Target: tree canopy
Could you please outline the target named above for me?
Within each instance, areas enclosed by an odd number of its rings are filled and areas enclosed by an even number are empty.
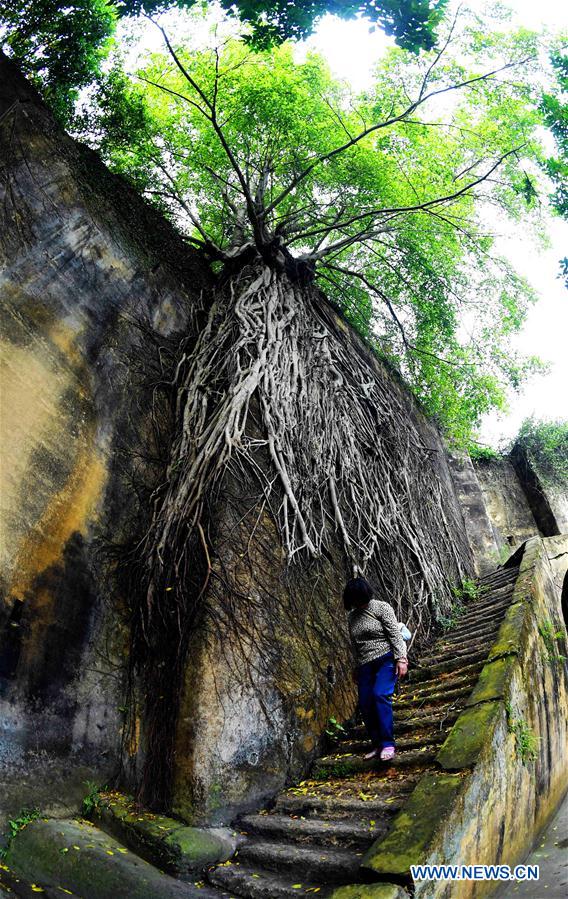
[[[524,421],[514,442],[522,447],[543,483],[558,488],[568,488],[568,421],[538,421],[533,418],[529,418]]]
[[[177,222],[191,240],[217,265],[242,257],[252,245],[267,259],[313,271],[324,291],[382,354],[400,369],[424,405],[455,436],[463,439],[486,410],[503,406],[507,385],[517,387],[536,361],[517,359],[508,346],[509,336],[520,327],[532,292],[502,259],[492,256],[494,226],[504,215],[517,219],[536,214],[534,161],[541,154],[534,133],[540,119],[527,75],[536,54],[535,36],[524,31],[485,38],[473,24],[458,33],[450,28],[443,47],[419,58],[395,48],[378,63],[373,89],[358,97],[331,75],[324,61],[313,54],[299,65],[289,44],[261,52],[233,40],[198,54],[173,44],[164,31],[165,53],[154,54],[131,78],[116,67],[84,114],[81,132],[98,145],[106,159]]]
[[[0,0],[0,44],[18,59],[25,72],[35,78],[60,119],[65,120],[80,89],[99,75],[101,60],[108,54],[117,19],[127,16],[151,15],[174,7],[186,9],[198,4],[196,0],[73,0],[64,4],[54,0]],[[283,0],[219,0],[228,13],[240,17],[248,41],[257,47],[265,48],[288,39],[301,39],[309,34],[320,17],[327,12],[346,18],[364,15],[372,27],[378,25],[402,47],[415,52],[433,47],[436,40],[436,29],[442,19],[447,0],[297,0],[293,3]]]

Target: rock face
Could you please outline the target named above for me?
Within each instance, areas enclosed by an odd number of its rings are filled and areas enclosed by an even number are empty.
[[[123,539],[135,506],[128,474],[133,460],[121,456],[121,445],[137,443],[147,414],[143,389],[134,385],[128,357],[143,352],[144,336],[136,326],[151,323],[162,334],[187,325],[209,278],[199,259],[121,181],[111,177],[97,158],[58,132],[47,110],[8,60],[0,56],[0,175],[2,191],[0,242],[3,352],[2,434],[2,582],[0,654],[0,772],[3,813],[29,803],[60,807],[66,792],[74,803],[86,777],[104,781],[117,764],[128,635],[122,622],[123,599],[108,589],[106,571],[96,547]],[[81,766],[62,790],[70,770],[69,757]]]
[[[30,803],[63,814],[78,801],[85,778],[105,783],[122,764],[130,787],[138,786],[148,744],[148,721],[129,714],[128,743],[121,745],[130,640],[128,627],[131,596],[121,590],[113,568],[114,550],[143,528],[152,487],[161,482],[169,447],[156,442],[151,398],[162,373],[155,348],[183,333],[190,339],[198,333],[213,283],[208,268],[165,222],[101,164],[97,157],[59,132],[41,101],[7,59],[0,57],[0,171],[4,193],[0,225],[5,371],[3,424],[6,428],[2,623],[0,775],[4,781],[3,814]],[[301,774],[313,756],[330,714],[346,718],[354,704],[341,593],[348,570],[338,542],[319,560],[287,566],[275,518],[251,476],[225,475],[208,498],[210,577],[202,600],[206,612],[192,630],[179,688],[179,707],[167,723],[172,777],[166,804],[189,822],[223,822],[275,793],[287,778]],[[413,540],[436,539],[447,570],[456,582],[472,568],[462,517],[441,438],[397,380],[369,351],[333,310],[325,308],[326,323],[333,340],[345,342],[369,366],[376,383],[402,407],[423,449],[423,465],[437,482],[439,511],[432,534],[421,532],[417,518]],[[407,603],[417,611],[422,634],[428,630],[435,610],[422,599],[418,575],[410,572]],[[383,558],[375,558],[370,573],[388,591],[389,584]],[[255,439],[254,408],[247,424],[247,438]],[[231,621],[247,621],[247,629],[231,628]],[[138,495],[141,469],[146,493]],[[422,498],[425,508],[434,502],[430,493]]]

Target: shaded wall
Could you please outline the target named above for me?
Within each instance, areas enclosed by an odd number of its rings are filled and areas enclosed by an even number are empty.
[[[165,333],[186,325],[208,279],[197,257],[181,243],[173,231],[118,179],[110,175],[95,156],[60,133],[45,107],[10,62],[0,54],[0,294],[2,305],[2,526],[0,624],[0,814],[30,804],[59,808],[66,794],[76,803],[86,775],[100,782],[116,767],[122,715],[123,682],[128,638],[124,623],[124,601],[108,585],[107,547],[125,536],[136,504],[130,479],[132,459],[121,455],[122,445],[139,446],[148,404],[129,368],[128,358],[143,353],[144,335],[136,329],[139,322]]]

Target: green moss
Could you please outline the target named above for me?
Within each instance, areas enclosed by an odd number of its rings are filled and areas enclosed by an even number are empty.
[[[516,655],[510,655],[487,663],[482,670],[477,683],[471,695],[467,701],[465,706],[473,706],[480,702],[504,698],[512,674],[512,670],[517,660]]]
[[[522,646],[527,630],[527,618],[528,606],[526,602],[521,601],[514,603],[508,607],[494,643],[491,648],[489,656],[489,660],[495,659],[499,656],[514,652],[518,653]]]
[[[93,817],[102,821],[105,827],[141,856],[175,874],[185,874],[202,869],[206,865],[226,860],[234,853],[231,842],[206,829],[187,826],[175,819],[137,808],[129,797],[116,792],[102,795]]]
[[[409,894],[401,887],[395,884],[385,883],[378,884],[358,884],[343,886],[337,889],[331,894],[330,899],[406,899]]]
[[[396,817],[387,836],[373,845],[362,859],[362,867],[377,873],[388,875],[407,875],[411,866],[422,862],[441,823],[451,809],[463,781],[460,775],[442,774],[426,774],[418,784],[409,800]]]
[[[459,717],[446,740],[442,746],[436,760],[445,770],[459,770],[472,767],[475,763],[484,745],[491,737],[492,730],[498,716],[503,708],[503,704],[499,701],[484,702],[464,710]]]

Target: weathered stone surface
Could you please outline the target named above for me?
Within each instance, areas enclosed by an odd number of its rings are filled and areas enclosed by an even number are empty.
[[[418,784],[409,800],[397,815],[386,838],[371,847],[362,860],[362,868],[383,875],[409,875],[411,865],[420,864],[431,845],[446,816],[451,809],[463,782],[459,775],[441,773],[425,775]]]
[[[376,884],[365,884],[353,885],[341,887],[332,893],[330,899],[407,899],[409,893],[402,887],[396,884],[386,883],[378,883]]]
[[[499,552],[505,555],[515,549],[524,541],[539,533],[539,526],[535,519],[522,486],[510,461],[506,458],[476,462],[474,466],[477,478],[481,489],[486,510],[497,538]]]
[[[494,569],[499,555],[499,539],[490,517],[474,466],[469,456],[464,454],[449,454],[450,470],[463,512],[465,525],[469,542],[472,550],[477,574],[481,575]]]
[[[568,490],[566,485],[547,483],[541,476],[537,467],[527,453],[522,443],[516,442],[511,452],[510,458],[540,532],[543,536],[550,537],[568,532]]]
[[[0,293],[2,300],[3,405],[2,522],[0,629],[0,827],[25,804],[38,804],[56,814],[79,810],[86,778],[103,784],[116,767],[122,720],[123,674],[129,640],[123,621],[124,599],[109,592],[102,548],[126,536],[136,504],[129,477],[132,457],[121,455],[122,448],[139,446],[151,404],[125,360],[145,344],[137,322],[163,335],[185,325],[209,276],[197,256],[123,181],[110,175],[97,157],[59,132],[48,111],[7,58],[0,54]]]
[[[488,730],[499,715],[504,713],[504,708],[501,702],[487,702],[465,709],[461,714],[438,754],[436,760],[445,770],[457,770],[470,768],[476,763],[487,739]]]
[[[161,872],[88,822],[69,820],[39,820],[29,825],[16,836],[10,847],[6,862],[14,872],[34,881],[71,890],[83,899],[109,899],[113,897],[124,897],[130,899],[148,899],[153,896],[162,899],[183,899],[187,897],[219,897],[219,893],[206,887],[181,882]]]
[[[198,828],[185,826],[181,821],[138,809],[129,798],[117,793],[102,795],[92,816],[94,821],[143,858],[179,877],[186,878],[203,870],[205,866],[225,861],[233,855],[237,847],[236,834],[228,829],[216,828]]]
[[[515,656],[508,656],[487,663],[482,670],[477,683],[465,705],[472,706],[492,700],[503,699],[506,695],[516,661]]]
[[[527,605],[525,601],[521,599],[520,601],[512,603],[507,610],[503,621],[498,632],[497,637],[491,648],[489,655],[489,660],[491,660],[507,654],[520,651],[522,636],[528,625]]]

